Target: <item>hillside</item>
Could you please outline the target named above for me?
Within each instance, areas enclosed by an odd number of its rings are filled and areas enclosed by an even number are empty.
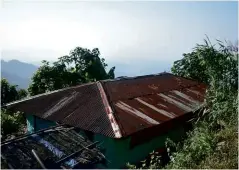
[[[26,89],[28,86],[30,82],[31,78],[34,73],[38,68],[38,67],[32,64],[22,62],[17,60],[13,60],[7,61],[1,60],[1,76],[2,78],[6,78],[9,82],[9,83],[18,85],[20,89],[21,88],[22,88]]]
[[[160,72],[167,71],[169,72],[172,64],[171,62],[161,61],[141,60],[137,60],[135,61],[128,61],[128,63],[115,62],[113,61],[109,62],[109,68],[114,66],[116,67],[115,74],[116,77],[125,76],[137,76],[141,75],[158,73]],[[23,88],[25,89],[29,86],[31,79],[31,78],[36,70],[38,69],[41,64],[41,62],[35,64],[27,63],[14,59],[13,60],[7,61],[1,60],[1,74],[2,78],[6,78],[11,84],[15,84],[19,86],[19,88]]]

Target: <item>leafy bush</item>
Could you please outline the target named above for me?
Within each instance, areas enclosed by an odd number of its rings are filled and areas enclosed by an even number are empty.
[[[154,152],[153,150],[153,152],[149,154],[149,159],[148,159],[141,161],[141,169],[154,169],[162,167],[161,158],[161,157],[158,152]],[[136,169],[136,166],[129,163],[128,162],[126,166],[130,169]]]
[[[7,111],[2,109],[1,112],[1,135],[2,139],[4,139],[8,137],[8,135],[13,134],[18,132],[18,133],[22,131],[26,123],[26,121],[24,115],[18,112],[16,113],[11,113]]]
[[[21,99],[27,96],[27,91],[23,89],[19,89],[18,91],[17,86],[18,85],[12,85],[5,79],[1,79],[1,104],[2,106],[10,102]]]
[[[31,96],[47,92],[81,84],[81,83],[85,83],[90,82],[107,79],[111,79],[115,77],[114,73],[115,67],[110,68],[108,72],[106,71],[107,65],[104,58],[102,58],[99,49],[97,48],[90,50],[86,48],[76,47],[67,55],[60,57],[57,61],[52,64],[46,60],[42,61],[42,65],[32,77],[32,82],[28,89]]]
[[[216,132],[207,127],[207,123],[203,122],[199,125],[196,125],[194,129],[189,134],[187,139],[182,144],[177,144],[176,152],[172,153],[171,160],[169,164],[164,168],[171,169],[179,169],[183,168],[192,169],[201,169],[205,168],[209,169],[218,169],[216,168],[223,169],[238,169],[238,148],[237,143],[238,145],[237,134],[237,126],[233,126],[227,127],[222,128]]]
[[[166,145],[170,161],[164,168],[171,169],[188,168],[186,169],[219,168],[229,168],[238,169],[238,137],[237,139],[238,131],[238,115],[237,111],[238,107],[238,47],[236,47],[225,45],[220,41],[218,41],[218,48],[214,47],[217,45],[211,45],[210,41],[205,41],[205,45],[197,45],[194,49],[192,53],[184,54],[184,58],[175,62],[172,68],[172,72],[177,75],[194,79],[209,84],[206,96],[205,106],[202,112],[193,122],[194,125],[192,130],[187,133],[187,138],[179,143],[175,143],[169,139],[166,143]],[[161,169],[161,166],[156,167]],[[150,164],[149,166],[146,168],[150,168]]]
[[[216,148],[212,154],[211,154],[202,161],[198,167],[203,168],[201,169],[208,168],[207,169],[211,168],[218,169],[238,169],[238,154],[237,150],[238,146],[238,142],[237,137],[238,137],[237,128],[236,126],[232,127],[227,127],[219,132],[215,136],[218,141]]]
[[[184,57],[181,60],[175,61],[173,66],[171,69],[172,73],[180,76],[185,77],[191,78],[215,87],[231,91],[237,89],[238,85],[238,48],[232,45],[225,44],[217,39],[218,44],[212,45],[209,40],[205,40],[205,44],[197,44],[191,53],[183,54]]]
[[[206,45],[199,45],[196,47],[193,55],[197,54],[196,56],[200,58],[200,63],[205,65],[197,65],[194,70],[195,72],[199,66],[202,71],[192,73],[189,71],[187,75],[186,72],[181,72],[181,70],[175,70],[179,65],[192,56],[187,56],[180,61],[178,61],[172,70],[174,73],[186,76],[191,77],[196,76],[200,76],[201,80],[209,84],[206,100],[206,105],[204,109],[204,114],[200,116],[192,131],[188,133],[188,138],[184,141],[182,145],[177,144],[176,152],[172,153],[172,158],[170,162],[166,167],[167,168],[223,168],[238,168],[238,161],[237,153],[238,149],[237,144],[237,136],[238,132],[237,127],[238,89],[238,49],[225,46],[220,42],[219,44],[220,48],[217,49],[206,41]],[[189,63],[186,68],[193,67]]]
[[[22,129],[26,124],[25,118],[24,118],[23,114],[19,113],[20,112],[14,113],[12,113],[4,109],[1,109],[1,138],[4,139],[9,135],[15,133],[19,132],[20,133]],[[27,96],[28,94],[26,90],[22,89],[17,90],[17,85],[12,85],[5,79],[1,79],[1,104],[2,106],[10,102],[21,99]]]

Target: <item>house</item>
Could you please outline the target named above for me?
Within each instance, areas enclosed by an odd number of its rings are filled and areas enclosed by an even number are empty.
[[[101,142],[104,149],[104,155],[109,161],[105,168],[123,168],[127,162],[134,163],[144,159],[151,151],[164,147],[166,138],[177,139],[184,133],[184,129],[183,125],[195,114],[192,114],[200,109],[204,101],[206,89],[206,85],[198,82],[168,73],[160,73],[160,74],[110,80],[99,81],[68,88],[54,91],[49,93],[38,95],[24,100],[11,103],[6,106],[13,111],[21,111],[25,113],[28,121],[28,131],[32,132],[58,124],[67,125],[81,129],[79,133],[92,141],[97,141]]]

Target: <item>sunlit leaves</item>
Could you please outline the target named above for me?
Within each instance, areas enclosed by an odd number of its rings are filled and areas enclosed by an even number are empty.
[[[21,99],[27,96],[27,91],[23,89],[17,89],[17,85],[13,85],[9,84],[9,82],[5,79],[1,79],[1,105],[3,105],[10,102]]]
[[[171,161],[163,168],[170,169],[221,169],[238,169],[238,142],[237,138],[238,132],[238,65],[238,45],[234,46],[231,44],[217,40],[217,44],[213,45],[208,38],[204,40],[204,44],[197,44],[191,53],[184,54],[182,59],[174,62],[172,69],[172,72],[177,75],[194,79],[207,84],[208,86],[206,97],[206,101],[203,108],[201,108],[201,113],[193,121],[193,129],[187,133],[187,137],[181,141],[176,143],[170,140],[166,142],[167,151]],[[155,168],[161,168],[159,163]],[[153,162],[150,163],[154,166]],[[131,165],[132,168],[136,168]],[[147,167],[148,169],[151,165]]]
[[[177,75],[194,79],[203,82],[207,84],[216,83],[217,86],[223,88],[223,86],[230,86],[230,90],[236,90],[238,85],[238,52],[237,54],[238,48],[232,45],[225,45],[222,41],[217,40],[218,44],[214,45],[210,44],[212,43],[208,40],[204,40],[206,44],[200,45],[198,44],[193,50],[193,52],[189,53],[183,55],[183,59],[179,60],[175,62],[172,68],[172,72]],[[219,45],[218,49],[214,46]]]
[[[104,58],[100,58],[100,52],[98,48],[91,50],[85,48],[77,47],[71,51],[69,55],[62,56],[55,62],[51,66],[48,61],[43,61],[41,66],[32,78],[32,82],[28,89],[31,95],[41,94],[45,92],[59,89],[72,86],[77,85],[81,83],[85,83],[100,80],[111,78],[112,80],[114,77],[114,73],[115,67],[111,68],[107,74],[106,69],[107,65]]]

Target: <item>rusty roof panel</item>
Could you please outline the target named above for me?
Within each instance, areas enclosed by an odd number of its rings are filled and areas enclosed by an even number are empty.
[[[49,120],[58,122],[76,127],[93,132],[116,138],[124,137],[150,127],[159,126],[174,119],[177,119],[182,116],[199,108],[205,99],[206,86],[198,82],[180,77],[167,73],[162,74],[137,77],[124,79],[108,80],[92,83],[56,91],[49,94],[45,94],[20,102],[9,104],[9,107],[14,110],[19,110]]]
[[[114,114],[120,125],[122,129],[123,136],[127,136],[132,134],[140,130],[155,126],[160,126],[164,123],[188,113],[198,109],[203,102],[206,88],[206,86],[200,83],[191,80],[165,73],[165,74],[156,75],[145,77],[140,77],[107,82],[108,81],[104,81],[103,83],[114,110]]]
[[[142,96],[158,93],[166,92],[175,89],[179,89],[196,85],[198,83],[194,81],[183,78],[178,77],[168,73],[163,74],[147,76],[143,77],[122,80],[105,82],[104,85],[108,92],[110,100],[113,101],[129,99]],[[122,92],[123,89],[123,94]]]
[[[44,119],[61,123],[84,129],[90,131],[112,137],[115,137],[109,120],[106,114],[106,110],[101,98],[97,83],[90,83],[88,84],[74,87],[63,90],[56,91],[46,95],[40,95],[40,97],[35,97],[31,99],[21,102],[20,102],[8,107],[13,110],[17,110],[22,111],[29,114],[32,114]]]
[[[151,117],[155,120],[159,122],[165,121],[169,119],[169,117],[162,114],[159,114],[157,110],[152,109],[148,109],[150,108],[144,103],[151,104],[152,104],[150,100],[149,100],[145,97],[140,97],[142,98],[137,98],[133,100],[130,100],[125,103],[127,103],[132,106],[132,107],[137,108],[142,111],[142,112],[150,117]],[[156,96],[154,95],[150,96],[152,97]],[[140,101],[142,102],[139,102]]]
[[[117,114],[117,119],[119,123],[120,121],[121,133],[122,131],[124,136],[126,136],[127,133],[124,133],[128,131],[131,132],[135,132],[145,128],[152,127],[153,125],[141,118],[133,114],[129,114],[129,113],[117,107],[115,107],[115,110]],[[123,122],[125,123],[122,123]]]

